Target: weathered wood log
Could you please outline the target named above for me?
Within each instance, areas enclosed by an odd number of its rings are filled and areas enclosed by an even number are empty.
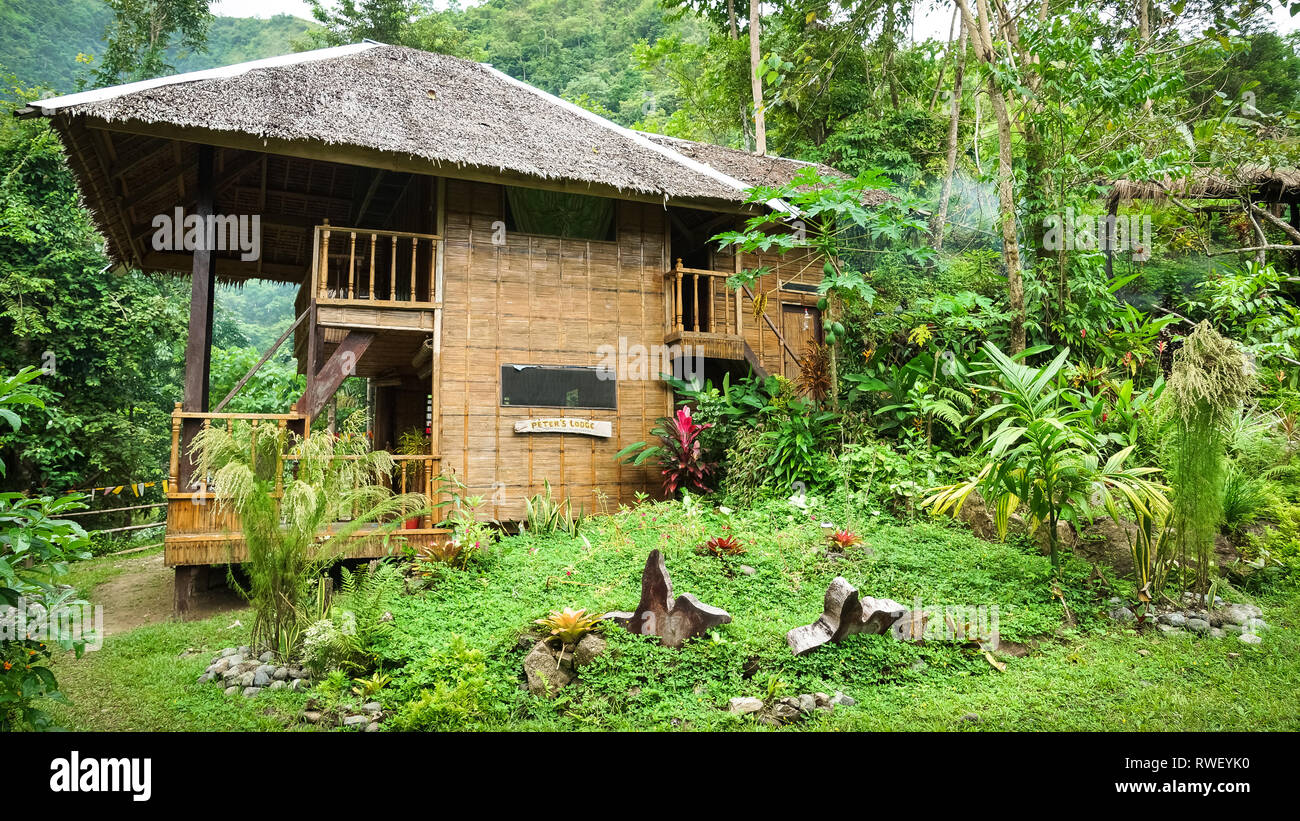
[[[649,554],[642,576],[642,594],[637,609],[632,612],[616,611],[605,614],[605,618],[614,621],[632,632],[658,636],[665,646],[679,648],[689,638],[700,635],[712,627],[731,622],[731,617],[726,611],[703,603],[691,594],[682,594],[674,600],[671,581],[661,552],[656,549]]]
[[[849,635],[860,633],[878,635],[884,633],[907,612],[907,607],[892,600],[859,596],[858,590],[841,577],[836,577],[829,586],[824,599],[823,613],[814,623],[792,629],[787,634],[787,643],[796,656],[802,655],[826,643],[839,641]]]

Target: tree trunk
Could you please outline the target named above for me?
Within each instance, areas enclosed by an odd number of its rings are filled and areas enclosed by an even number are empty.
[[[759,0],[750,0],[749,21],[751,83],[754,110],[755,138],[754,153],[761,156],[766,154],[766,137],[765,116],[762,89],[762,79],[759,72],[761,29]]]
[[[932,229],[935,250],[942,249],[952,185],[955,174],[958,149],[958,140],[963,84],[965,55],[968,32],[963,20],[961,25],[957,49],[954,55],[954,79],[951,97],[951,107],[947,139],[946,172]]]
[[[978,28],[966,0],[957,0],[961,8],[965,25],[976,35],[977,51],[988,68],[987,75],[988,93],[997,124],[999,148],[998,165],[998,191],[1003,244],[1002,253],[1008,280],[1008,296],[1012,314],[1010,348],[1012,353],[1018,353],[1026,347],[1024,290],[1017,233],[1016,200],[1014,190],[1014,171],[1011,141],[1011,126],[1006,98],[998,84],[995,72],[996,54],[993,48],[988,0],[977,0],[979,15]]]
[[[728,0],[727,5],[727,9],[730,39],[734,40],[738,39],[738,26],[735,8],[735,0]]]

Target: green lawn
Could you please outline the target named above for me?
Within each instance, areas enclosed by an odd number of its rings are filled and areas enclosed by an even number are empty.
[[[1090,566],[1078,560],[1067,568],[1066,596],[1072,621],[1050,591],[1048,561],[1021,545],[984,543],[955,526],[926,522],[912,524],[851,522],[867,542],[846,561],[826,556],[817,522],[780,502],[727,517],[705,505],[658,504],[587,521],[579,538],[519,536],[503,541],[486,560],[465,571],[443,570],[425,592],[389,601],[396,629],[380,643],[385,669],[394,679],[378,698],[392,712],[440,682],[455,682],[458,664],[447,655],[454,635],[484,654],[483,678],[452,699],[462,711],[460,726],[487,729],[758,729],[758,724],[723,711],[729,697],[844,691],[858,703],[797,726],[804,729],[901,730],[1300,730],[1300,599],[1287,590],[1258,599],[1271,626],[1260,646],[1250,647],[1233,638],[1166,637],[1122,628],[1105,619],[1106,599],[1118,593],[1088,582]],[[225,696],[219,687],[194,683],[217,649],[247,642],[247,611],[191,623],[153,625],[108,640],[102,650],[59,663],[56,672],[71,703],[51,710],[60,724],[78,730],[262,730],[286,728],[311,694],[265,691],[253,699]],[[521,690],[521,666],[533,620],[556,608],[631,609],[637,602],[644,558],[654,546],[664,550],[676,594],[688,592],[731,613],[733,622],[677,651],[616,628],[606,630],[610,648],[552,703]],[[866,594],[931,605],[997,605],[1002,640],[1029,652],[997,654],[1006,671],[998,671],[980,651],[934,642],[920,647],[879,636],[856,636],[795,659],[785,645],[785,631],[816,619],[827,584],[841,574]],[[697,554],[692,547],[729,525],[748,549],[743,557],[722,559]]]

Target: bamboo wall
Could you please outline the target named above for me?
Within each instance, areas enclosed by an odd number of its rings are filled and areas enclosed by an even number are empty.
[[[614,461],[614,455],[627,444],[648,439],[657,419],[670,411],[672,404],[667,386],[658,381],[619,381],[616,410],[501,407],[499,366],[509,364],[598,366],[598,347],[626,338],[628,345],[662,345],[664,334],[663,274],[669,266],[666,247],[667,215],[661,206],[620,201],[616,207],[617,242],[570,240],[507,232],[501,245],[493,244],[494,222],[504,220],[502,190],[496,185],[448,180],[446,186],[444,284],[440,401],[442,466],[468,487],[467,494],[485,497],[484,515],[503,520],[522,518],[525,498],[541,492],[547,479],[556,498],[568,497],[586,512],[599,512],[596,489],[606,494],[611,509],[634,498],[636,491],[658,492],[659,480],[648,468],[632,468]],[[514,423],[524,419],[561,416],[612,421],[614,436],[608,439],[569,434],[515,434]]]

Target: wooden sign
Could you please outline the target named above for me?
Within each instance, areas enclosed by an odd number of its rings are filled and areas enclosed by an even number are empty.
[[[612,423],[608,421],[573,418],[556,418],[531,419],[514,422],[514,429],[515,433],[569,433],[608,438],[612,436]]]

